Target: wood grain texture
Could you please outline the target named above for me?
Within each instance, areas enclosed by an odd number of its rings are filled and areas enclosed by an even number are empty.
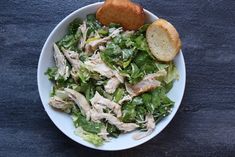
[[[216,157],[230,157],[235,156],[235,36],[235,0],[176,0],[172,1],[166,0],[148,0],[144,1],[138,0],[144,7],[157,15],[170,21],[175,25],[181,36],[186,64],[187,70],[187,84],[185,94],[180,108],[172,122],[156,137],[150,141],[136,148],[118,152],[105,152],[93,150],[84,147],[70,140],[57,129],[46,114],[41,103],[37,89],[36,76],[37,64],[41,49],[47,37],[54,27],[67,15],[78,8],[94,2],[95,0],[82,1],[74,0],[27,0],[0,0],[0,7],[0,116],[0,157],[18,157],[47,156],[68,157],[78,156],[115,157],[165,157],[192,157],[196,156],[203,157],[207,156]]]

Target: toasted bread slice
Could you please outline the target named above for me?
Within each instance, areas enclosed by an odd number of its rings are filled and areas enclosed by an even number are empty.
[[[145,16],[143,8],[139,5],[132,2],[128,0],[106,0],[104,4],[101,8],[100,7],[96,13],[96,16],[98,20],[99,21],[103,24],[107,26],[108,25],[111,23],[116,23],[121,25],[124,29],[129,30],[136,30],[143,25],[145,20]]]
[[[167,62],[173,60],[176,55],[179,51],[181,47],[181,41],[179,37],[179,35],[177,31],[173,25],[167,21],[163,19],[158,19],[149,26],[147,30],[146,35],[147,41],[151,52],[158,60]]]

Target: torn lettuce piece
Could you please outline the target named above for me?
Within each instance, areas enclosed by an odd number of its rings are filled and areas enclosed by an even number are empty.
[[[53,68],[48,68],[46,72],[43,74],[47,75],[49,80],[54,81],[55,81],[55,79],[57,72],[58,68],[56,67],[51,67]]]
[[[156,61],[151,58],[147,52],[141,51],[137,53],[136,56],[133,61],[134,61],[135,64],[139,67],[140,67],[141,71],[142,71],[146,74],[148,74],[153,73],[157,71]]]
[[[116,89],[116,91],[114,92],[114,96],[113,101],[117,103],[124,97],[125,93],[125,92],[124,88],[120,88]]]
[[[89,14],[88,16],[87,14],[87,18],[86,22],[88,30],[87,34],[88,36],[92,33],[95,33],[95,31],[99,31],[97,30],[101,28],[101,24],[97,21],[99,20],[96,20],[96,15],[94,14]]]
[[[85,96],[88,101],[94,96],[95,92],[95,84],[94,86],[93,80],[89,80],[88,82],[80,82],[80,84],[76,86],[73,86],[76,88],[72,88],[75,90],[81,93]]]
[[[122,121],[126,123],[133,122],[135,122],[136,112],[135,110],[136,106],[134,103],[128,102],[122,105]]]
[[[119,135],[120,133],[121,135],[121,131],[114,125],[110,125],[112,124],[107,123],[107,132],[108,132],[110,136],[117,138]]]
[[[77,135],[84,139],[84,140],[93,144],[98,147],[99,146],[103,145],[104,141],[104,139],[96,134],[88,132],[84,130],[80,127],[78,127],[75,131],[75,135]]]
[[[128,82],[131,84],[135,84],[140,81],[141,81],[142,77],[143,79],[144,73],[145,72],[141,71],[141,70],[135,63],[131,63],[126,69],[121,71],[121,74],[127,76]]]
[[[178,80],[179,78],[178,70],[177,69],[173,62],[170,62],[170,63],[167,69],[167,75],[164,80],[167,84],[173,81],[174,80]]]
[[[63,47],[68,50],[77,51],[75,52],[80,52],[80,49],[78,47],[78,42],[81,35],[81,32],[77,32],[74,36],[74,34],[66,35],[59,41],[58,40],[57,44],[60,48]]]
[[[91,76],[91,74],[89,70],[84,67],[86,66],[80,66],[80,67],[77,74],[79,78],[80,78],[83,83],[86,83],[88,80],[89,82],[89,80]]]
[[[82,24],[82,20],[78,18],[77,18],[71,22],[68,27],[68,34],[76,34],[77,31],[79,26]]]
[[[97,134],[101,132],[101,130],[104,126],[104,124],[102,123],[97,123],[92,121],[88,121],[81,113],[82,112],[73,112],[72,115],[72,119],[76,128],[79,127],[81,127],[83,130],[88,132],[91,133]]]

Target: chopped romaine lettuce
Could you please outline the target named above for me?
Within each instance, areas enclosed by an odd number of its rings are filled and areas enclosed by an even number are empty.
[[[173,81],[174,80],[178,79],[179,77],[179,76],[176,66],[172,63],[174,62],[170,62],[170,63],[167,69],[167,75],[165,79],[164,80],[167,84]]]
[[[110,100],[118,104],[124,97],[131,98],[131,100],[125,100],[120,104],[122,115],[117,119],[124,123],[135,123],[139,125],[141,130],[147,130],[146,125],[146,116],[152,114],[156,123],[169,114],[174,104],[174,102],[167,97],[167,94],[173,86],[174,80],[178,79],[179,76],[175,64],[172,62],[164,63],[157,60],[150,52],[146,38],[146,31],[149,25],[147,24],[142,26],[136,31],[123,31],[114,37],[107,37],[116,29],[121,26],[118,24],[111,24],[108,26],[102,26],[96,19],[95,14],[89,14],[84,22],[83,22],[77,18],[68,25],[68,32],[62,39],[57,42],[58,47],[79,52],[79,60],[81,64],[79,67],[74,67],[68,63],[67,63],[74,75],[70,75],[68,79],[64,81],[63,77],[58,76],[57,68],[49,68],[45,73],[54,84],[52,89],[51,96],[58,96],[57,94],[62,91],[64,101],[71,103],[71,108],[69,108],[74,124],[77,129],[75,133],[80,136],[85,140],[97,146],[103,145],[105,137],[101,135],[105,128],[109,134],[108,136],[116,137],[123,132],[114,125],[110,124],[109,120],[102,119],[98,122],[91,119],[87,119],[81,112],[77,105],[63,92],[64,88],[70,88],[84,95],[89,104],[97,91],[105,98]],[[135,97],[126,91],[125,83],[135,84],[142,80],[146,75],[158,72],[160,70],[166,70],[167,75],[161,78],[156,78],[161,82],[161,86],[149,91],[147,91]],[[105,42],[98,45],[94,53],[99,53],[103,62],[109,67],[113,74],[113,76],[106,77],[90,70],[82,63],[90,59],[92,54],[87,51],[91,42],[102,38],[106,37]],[[117,77],[120,83],[114,93],[111,94],[106,91],[104,87],[111,77]],[[100,110],[96,112],[103,112],[106,114],[112,113],[116,117],[114,110],[107,108]],[[84,47],[79,46],[84,34],[86,35]],[[90,107],[95,110],[95,109],[90,103]],[[81,23],[85,29],[81,28]],[[95,60],[93,64],[97,64]],[[122,76],[124,81],[122,83]],[[107,69],[102,67],[102,65],[100,68]]]
[[[91,133],[97,134],[101,132],[102,127],[104,127],[103,123],[97,123],[90,121],[87,120],[86,117],[85,117],[80,113],[82,112],[73,112],[72,115],[72,119],[76,128],[79,127],[80,127],[84,130]]]
[[[82,20],[78,18],[76,19],[69,24],[68,30],[68,34],[76,34],[77,31],[79,26],[82,24]]]
[[[79,136],[88,142],[89,142],[95,145],[95,146],[99,146],[103,145],[104,141],[104,139],[103,139],[99,136],[96,134],[88,132],[79,127],[75,130],[75,134]]]

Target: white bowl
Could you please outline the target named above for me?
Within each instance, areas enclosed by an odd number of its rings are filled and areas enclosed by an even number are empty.
[[[58,24],[50,34],[46,41],[44,45],[39,59],[37,75],[38,87],[41,100],[45,110],[50,118],[57,127],[66,135],[73,140],[85,146],[96,149],[103,150],[121,150],[131,148],[139,145],[151,139],[161,132],[169,123],[172,119],[176,113],[180,105],[183,95],[185,87],[186,77],[184,57],[181,51],[174,60],[175,63],[179,72],[180,78],[178,81],[175,81],[174,85],[168,95],[175,103],[172,111],[169,115],[156,125],[154,132],[150,135],[140,140],[134,140],[132,137],[135,132],[130,133],[121,135],[117,138],[113,138],[110,142],[106,142],[103,146],[97,147],[85,141],[74,133],[75,128],[71,119],[69,115],[53,110],[48,104],[49,98],[49,94],[52,88],[52,84],[44,73],[48,67],[54,66],[53,53],[53,49],[52,47],[53,43],[61,39],[65,34],[69,23],[78,17],[84,19],[85,19],[86,15],[91,13],[95,13],[98,8],[103,4],[103,2],[99,2],[84,7],[79,9],[75,11],[69,15]],[[155,21],[158,17],[146,10],[144,10],[147,17],[146,22],[149,23]]]

